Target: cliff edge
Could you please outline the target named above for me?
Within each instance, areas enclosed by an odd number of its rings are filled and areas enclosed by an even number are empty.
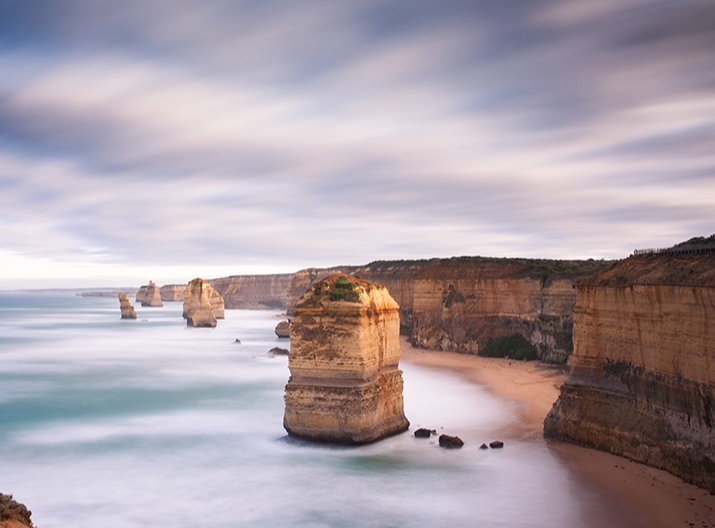
[[[673,250],[635,255],[579,282],[576,287],[577,299],[574,311],[574,353],[569,361],[572,372],[544,423],[544,437],[580,444],[610,452],[668,471],[715,494],[715,274],[715,251],[680,252]]]

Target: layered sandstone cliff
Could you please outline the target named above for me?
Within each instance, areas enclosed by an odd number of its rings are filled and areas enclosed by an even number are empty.
[[[163,302],[183,302],[187,286],[186,284],[171,284],[169,285],[163,285],[160,289],[160,296]]]
[[[128,297],[125,293],[120,293],[118,297],[119,299],[120,305],[121,319],[136,319],[137,315],[135,310],[133,306],[132,306]]]
[[[150,281],[148,285],[141,286],[137,293],[135,302],[141,303],[141,306],[146,307],[162,307],[163,303],[161,299],[161,295],[157,286],[153,281]]]
[[[319,441],[354,444],[370,442],[405,430],[410,426],[403,412],[402,374],[398,367],[401,350],[399,340],[399,308],[385,287],[341,274],[331,276],[314,285],[298,302],[291,328],[291,350],[289,356],[290,381],[286,384],[284,427],[291,434]]]
[[[400,305],[400,315],[403,333],[408,334],[413,345],[424,348],[476,353],[493,339],[518,333],[535,345],[539,358],[547,362],[564,363],[572,350],[573,307],[577,298],[573,285],[575,281],[610,264],[603,261],[565,261],[471,257],[412,261],[380,261],[359,267],[342,267],[341,271],[385,285]],[[326,270],[305,270],[296,274],[294,284],[320,280]]]
[[[201,278],[197,278],[189,282],[186,290],[182,316],[187,320],[187,326],[200,327],[215,327],[218,319],[224,318],[224,309],[223,300],[216,290],[205,280]]]
[[[285,310],[288,289],[294,274],[277,274],[273,275],[258,275],[236,276],[209,280],[214,289],[223,297],[226,309],[274,309]]]
[[[715,317],[715,252],[697,254],[662,253],[633,256],[577,284],[574,328],[575,351],[569,361],[572,373],[544,424],[544,436],[609,451],[668,471],[715,494]]]

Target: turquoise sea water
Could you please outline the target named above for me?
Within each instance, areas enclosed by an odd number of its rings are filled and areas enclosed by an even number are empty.
[[[407,527],[440,526],[463,527],[596,527],[603,523],[592,515],[603,506],[597,493],[581,486],[540,441],[510,440],[504,450],[478,450],[479,444],[495,439],[495,432],[515,419],[515,404],[495,397],[450,373],[433,371],[403,362],[406,413],[414,428],[424,426],[459,435],[467,443],[462,450],[441,450],[434,440],[415,439],[410,432],[363,447],[349,448],[315,445],[288,438],[282,426],[284,386],[288,378],[287,357],[268,355],[272,346],[288,347],[288,341],[277,339],[273,330],[280,318],[278,312],[228,310],[216,329],[186,329],[179,303],[166,303],[163,308],[137,308],[138,321],[120,321],[118,299],[47,293],[0,293],[0,490],[29,505],[38,528],[79,527]]]

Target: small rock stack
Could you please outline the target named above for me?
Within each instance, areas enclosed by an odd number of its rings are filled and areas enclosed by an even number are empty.
[[[128,297],[125,293],[120,293],[119,296],[120,307],[121,315],[121,319],[136,319],[137,315],[135,310],[133,306],[132,306]]]

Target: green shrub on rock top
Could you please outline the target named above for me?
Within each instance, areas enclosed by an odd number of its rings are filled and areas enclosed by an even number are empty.
[[[478,353],[479,356],[486,357],[491,357],[506,358],[518,360],[532,360],[537,358],[536,347],[522,336],[518,334],[513,335],[496,338],[489,341]]]

